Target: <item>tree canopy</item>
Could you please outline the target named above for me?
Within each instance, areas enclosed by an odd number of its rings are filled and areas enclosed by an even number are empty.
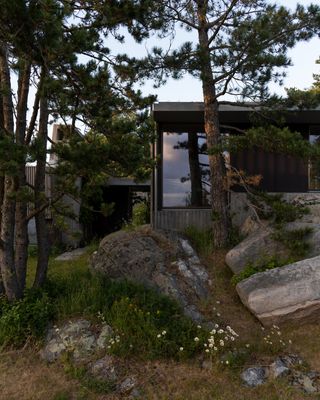
[[[134,79],[121,79],[115,68],[116,62],[107,45],[109,35],[115,36],[121,43],[122,38],[117,33],[118,26],[127,25],[130,33],[139,41],[146,34],[139,16],[141,6],[129,1],[112,1],[105,4],[96,1],[20,0],[13,2],[2,0],[0,4],[0,81],[1,87],[0,122],[0,260],[3,290],[10,301],[22,296],[25,288],[28,252],[28,222],[31,217],[35,218],[37,234],[38,252],[37,268],[34,285],[39,286],[45,282],[50,246],[44,209],[60,199],[69,190],[74,190],[73,178],[82,171],[92,183],[94,174],[92,170],[96,168],[95,174],[120,173],[145,173],[140,161],[146,158],[145,136],[147,127],[145,108],[153,101],[153,97],[143,98],[140,92],[133,90]],[[56,148],[52,145],[51,151],[60,152],[61,162],[54,172],[60,177],[54,197],[47,200],[45,193],[45,175],[48,170],[47,163],[48,123],[59,119],[71,126],[71,138],[79,123],[96,133],[81,141],[72,138],[64,147]],[[31,161],[36,163],[35,183],[32,188],[26,180],[26,164]],[[90,166],[86,165],[85,158],[90,162]]]

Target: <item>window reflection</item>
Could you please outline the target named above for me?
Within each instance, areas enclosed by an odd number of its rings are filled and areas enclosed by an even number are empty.
[[[320,160],[315,160],[309,163],[309,190],[315,190],[319,191],[320,189]],[[318,146],[320,146],[320,135],[309,135],[309,140],[311,144]]]
[[[163,132],[163,207],[195,207],[208,206],[210,199],[209,168],[206,146],[205,134],[201,133],[187,133]]]

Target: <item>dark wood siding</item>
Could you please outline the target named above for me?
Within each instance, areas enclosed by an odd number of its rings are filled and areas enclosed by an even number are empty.
[[[156,212],[155,217],[154,227],[157,229],[171,230],[175,230],[183,232],[186,228],[191,226],[195,226],[200,229],[206,229],[210,227],[212,223],[212,219],[211,217],[212,213],[211,209],[164,209]]]
[[[267,152],[261,149],[252,149],[244,150],[236,154],[231,156],[231,162],[233,166],[239,170],[243,170],[249,175],[262,175],[262,180],[259,188],[269,192],[304,192],[308,191],[308,167],[306,162],[294,157],[281,154]]]

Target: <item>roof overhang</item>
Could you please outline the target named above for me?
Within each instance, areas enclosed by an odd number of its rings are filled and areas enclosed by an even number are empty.
[[[153,105],[152,112],[154,120],[159,123],[165,123],[184,124],[188,123],[197,124],[204,124],[204,106],[203,102],[160,102]],[[250,117],[255,110],[258,110],[258,106],[253,104],[251,107],[250,103],[244,106],[237,104],[224,104],[219,106],[219,115],[220,123],[225,124],[250,124]],[[320,125],[320,108],[310,110],[292,109],[285,111],[286,123],[291,124]]]

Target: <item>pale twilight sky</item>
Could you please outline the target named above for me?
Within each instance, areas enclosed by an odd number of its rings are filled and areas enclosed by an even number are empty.
[[[320,57],[320,38],[315,38],[308,42],[303,42],[299,44],[288,53],[292,61],[293,66],[286,69],[287,73],[287,77],[284,82],[284,86],[280,87],[277,85],[271,85],[271,90],[279,94],[285,94],[284,87],[296,87],[300,89],[305,89],[311,86],[313,79],[313,74],[317,73],[320,74],[320,64],[316,64],[316,60]],[[202,101],[201,85],[199,81],[189,76],[186,76],[182,79],[177,81],[172,79],[168,80],[167,84],[159,88],[154,89],[151,81],[142,86],[137,86],[142,90],[143,94],[156,94],[159,101]],[[127,38],[125,43],[121,45],[115,42],[110,46],[115,50],[120,52],[125,52],[129,55],[139,57],[146,55],[146,48],[150,49],[157,45],[161,46],[159,39],[155,37],[142,45],[137,45],[132,38]],[[277,3],[288,7],[295,7],[298,1],[292,0],[278,0]],[[190,36],[184,32],[178,32],[178,36],[177,43],[182,42],[185,40],[190,40]],[[299,3],[305,5],[311,4],[309,0],[300,0]],[[319,0],[313,0],[313,3],[319,4]],[[110,45],[109,39],[108,44]]]

